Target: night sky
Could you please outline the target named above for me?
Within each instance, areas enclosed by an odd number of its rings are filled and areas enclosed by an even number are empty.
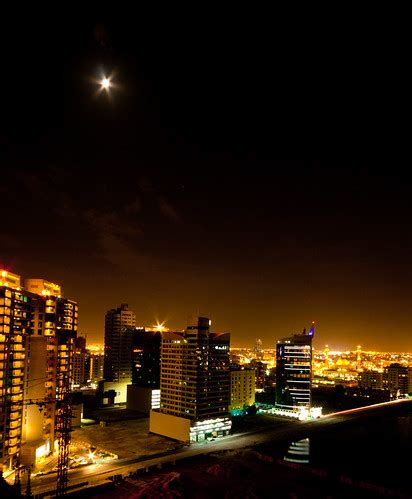
[[[98,19],[92,16],[65,25],[25,28],[15,25],[16,41],[3,65],[8,69],[1,121],[1,198],[0,265],[25,277],[43,277],[62,285],[65,295],[80,302],[80,332],[91,342],[102,341],[105,311],[128,302],[140,325],[166,320],[170,328],[184,329],[189,315],[200,314],[212,318],[214,329],[230,331],[233,346],[252,346],[258,336],[266,348],[274,347],[275,339],[301,330],[315,320],[317,324],[315,347],[355,349],[358,343],[370,350],[412,351],[410,328],[412,288],[411,184],[398,163],[372,159],[369,154],[346,160],[333,159],[348,152],[344,146],[332,146],[347,126],[340,112],[352,98],[351,90],[335,93],[316,69],[323,61],[312,57],[309,71],[301,51],[287,55],[274,35],[249,37],[247,29],[219,41],[210,30],[196,38],[161,29],[143,31],[144,20],[128,20],[127,16]],[[110,95],[99,93],[95,79],[111,74],[115,85]],[[328,119],[329,107],[340,116],[334,123]]]

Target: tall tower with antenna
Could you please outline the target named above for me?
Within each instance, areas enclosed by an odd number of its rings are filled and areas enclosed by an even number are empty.
[[[255,340],[255,355],[257,359],[261,359],[263,356],[262,340],[258,338],[258,339]]]
[[[361,346],[359,345],[357,346],[356,355],[356,367],[358,371],[361,371],[362,367],[362,355]]]
[[[329,356],[330,350],[328,345],[325,345],[324,352],[324,362],[326,367],[329,367]]]

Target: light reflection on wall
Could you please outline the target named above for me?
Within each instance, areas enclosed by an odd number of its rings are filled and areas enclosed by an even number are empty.
[[[284,460],[289,462],[301,464],[309,464],[310,460],[310,442],[309,438],[307,438],[296,442],[292,442],[288,450]]]

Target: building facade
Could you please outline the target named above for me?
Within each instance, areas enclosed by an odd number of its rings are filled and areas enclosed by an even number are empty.
[[[358,384],[360,388],[371,389],[383,389],[383,373],[376,371],[364,371],[359,374]]]
[[[88,351],[89,361],[89,370],[90,382],[94,384],[98,384],[102,380],[104,379],[104,365],[105,355],[101,353],[93,352]]]
[[[136,323],[136,318],[134,313],[129,309],[127,304],[121,304],[120,308],[110,310],[106,313],[105,324],[105,341],[104,380],[110,382],[117,382],[123,384],[129,384],[132,380],[132,349],[133,333]]]
[[[249,366],[255,370],[256,385],[256,389],[261,391],[265,389],[266,385],[267,375],[266,370],[267,372],[267,363],[254,359],[250,362]]]
[[[210,321],[206,318],[200,317],[188,325],[183,333],[163,333],[161,348],[160,394],[160,407],[158,411],[151,411],[150,431],[188,442],[200,441],[210,437],[226,435],[230,432],[231,424],[229,416],[230,392],[230,380],[229,357],[230,337],[229,333],[210,333]]]
[[[238,369],[231,369],[230,374],[230,394],[231,398],[230,403],[230,410],[241,410],[255,403],[256,373],[255,369],[248,369],[243,367]]]
[[[160,356],[162,332],[154,330],[148,330],[145,328],[136,328],[132,333],[132,384],[138,386],[156,389],[160,389]]]
[[[391,399],[402,397],[406,395],[410,392],[412,392],[411,379],[412,372],[411,368],[409,368],[398,363],[394,363],[384,368],[383,378],[384,382],[384,386],[390,393]]]
[[[301,407],[310,408],[311,404],[312,378],[312,342],[314,334],[314,324],[308,332],[305,330],[300,334],[278,340],[276,346],[276,407],[288,410],[297,410]]]
[[[80,336],[74,339],[73,358],[73,385],[78,387],[84,385],[90,378],[90,372],[87,372],[87,366],[90,370],[90,365],[89,358],[87,354],[86,345],[86,338]]]
[[[73,341],[77,334],[78,308],[76,303],[63,297],[60,286],[43,279],[27,279],[22,288],[20,276],[2,270],[0,282],[0,384],[1,402],[0,407],[1,463],[4,470],[13,468],[18,461],[24,464],[35,465],[36,459],[52,451],[54,447],[56,421],[61,416],[55,402],[60,398],[63,389],[70,385],[73,375],[72,364]]]
[[[16,465],[20,455],[22,434],[24,382],[26,359],[27,339],[31,329],[31,297],[21,289],[20,276],[0,269],[0,472],[11,469]]]

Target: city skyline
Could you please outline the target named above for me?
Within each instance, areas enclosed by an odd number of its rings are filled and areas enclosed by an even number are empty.
[[[310,321],[303,321],[300,325],[297,320],[286,322],[295,328],[283,332],[278,326],[271,332],[257,334],[246,339],[242,340],[237,337],[236,332],[231,329],[228,321],[223,317],[220,321],[216,321],[213,317],[213,323],[216,330],[231,332],[233,340],[232,343],[232,348],[252,348],[255,342],[257,337],[263,338],[263,348],[266,350],[275,349],[277,340],[286,335],[296,333],[304,327],[308,325]],[[359,344],[365,351],[386,352],[394,353],[403,352],[411,352],[412,348],[400,348],[391,341],[391,349],[375,347],[372,347],[377,344],[370,340],[365,343],[360,340],[362,336],[355,338],[353,342],[349,343],[347,339],[337,339],[331,331],[327,337],[318,321],[312,321],[316,323],[316,328],[321,333],[314,338],[314,348],[321,351],[327,344],[332,350],[341,352],[350,351],[354,351]],[[151,318],[149,313],[142,315],[136,314],[136,325],[148,327],[160,324],[174,331],[184,330],[185,325],[190,318],[200,314],[198,309],[192,312],[172,320],[166,316],[158,313],[153,314]],[[96,321],[102,324],[101,333],[95,333],[99,330],[95,325],[95,319],[87,320],[84,322],[90,323],[89,328],[83,328],[82,324],[83,312],[88,317],[87,310],[82,310],[79,329],[79,334],[86,337],[88,344],[104,344],[104,330],[105,316],[108,310],[114,307],[119,306],[126,301],[131,303],[130,300],[124,300],[116,305],[101,306],[102,312],[102,316]],[[6,272],[15,273],[10,269],[6,269],[1,266],[0,270],[5,270]],[[219,324],[229,324],[229,327],[219,327]],[[72,296],[76,294],[76,290],[70,291]],[[27,275],[19,274],[26,278],[30,273],[30,271]],[[411,345],[408,339],[405,345]],[[136,309],[132,304],[129,308]],[[62,294],[64,291],[64,285],[62,285]],[[202,314],[207,315],[213,316],[210,314]],[[99,317],[96,313],[95,317]]]
[[[302,111],[299,102],[301,76],[282,80],[269,71],[272,52],[264,43],[251,54],[248,50],[226,51],[181,46],[173,37],[165,44],[141,38],[134,21],[103,16],[101,20],[80,17],[66,29],[43,37],[39,28],[28,44],[37,56],[22,65],[20,57],[12,58],[0,133],[2,174],[0,192],[3,205],[13,207],[13,215],[5,218],[0,236],[0,266],[18,274],[40,276],[62,284],[68,296],[76,296],[81,310],[81,331],[94,341],[103,337],[105,311],[126,301],[142,323],[167,319],[172,328],[182,327],[187,317],[198,313],[212,317],[218,329],[230,331],[239,346],[258,334],[266,344],[315,320],[323,343],[335,343],[342,349],[359,342],[381,350],[411,350],[410,313],[412,266],[410,260],[412,249],[410,182],[405,164],[362,158],[339,160],[314,152],[311,145],[325,140],[310,123],[318,108],[308,115],[305,124],[295,117]],[[305,145],[312,131],[315,140],[295,154],[299,159],[287,161],[299,140],[299,130]],[[42,75],[32,79],[27,92],[27,74]],[[103,89],[104,77],[110,81],[109,88]]]
[[[408,66],[396,64],[398,51],[377,50],[367,29],[353,52],[343,35],[337,45],[314,31],[302,38],[295,16],[265,16],[260,7],[256,20],[248,7],[244,21],[233,12],[225,23],[218,9],[211,23],[185,9],[183,30],[168,17],[146,15],[133,5],[101,5],[90,12],[70,4],[59,17],[51,12],[5,16],[2,66],[4,71],[0,128],[0,199],[2,210],[0,237],[0,497],[273,497],[335,497],[409,496],[409,468],[412,391],[412,186],[409,163],[374,154],[371,144],[386,144],[402,120],[392,119],[407,79],[396,76]]]

